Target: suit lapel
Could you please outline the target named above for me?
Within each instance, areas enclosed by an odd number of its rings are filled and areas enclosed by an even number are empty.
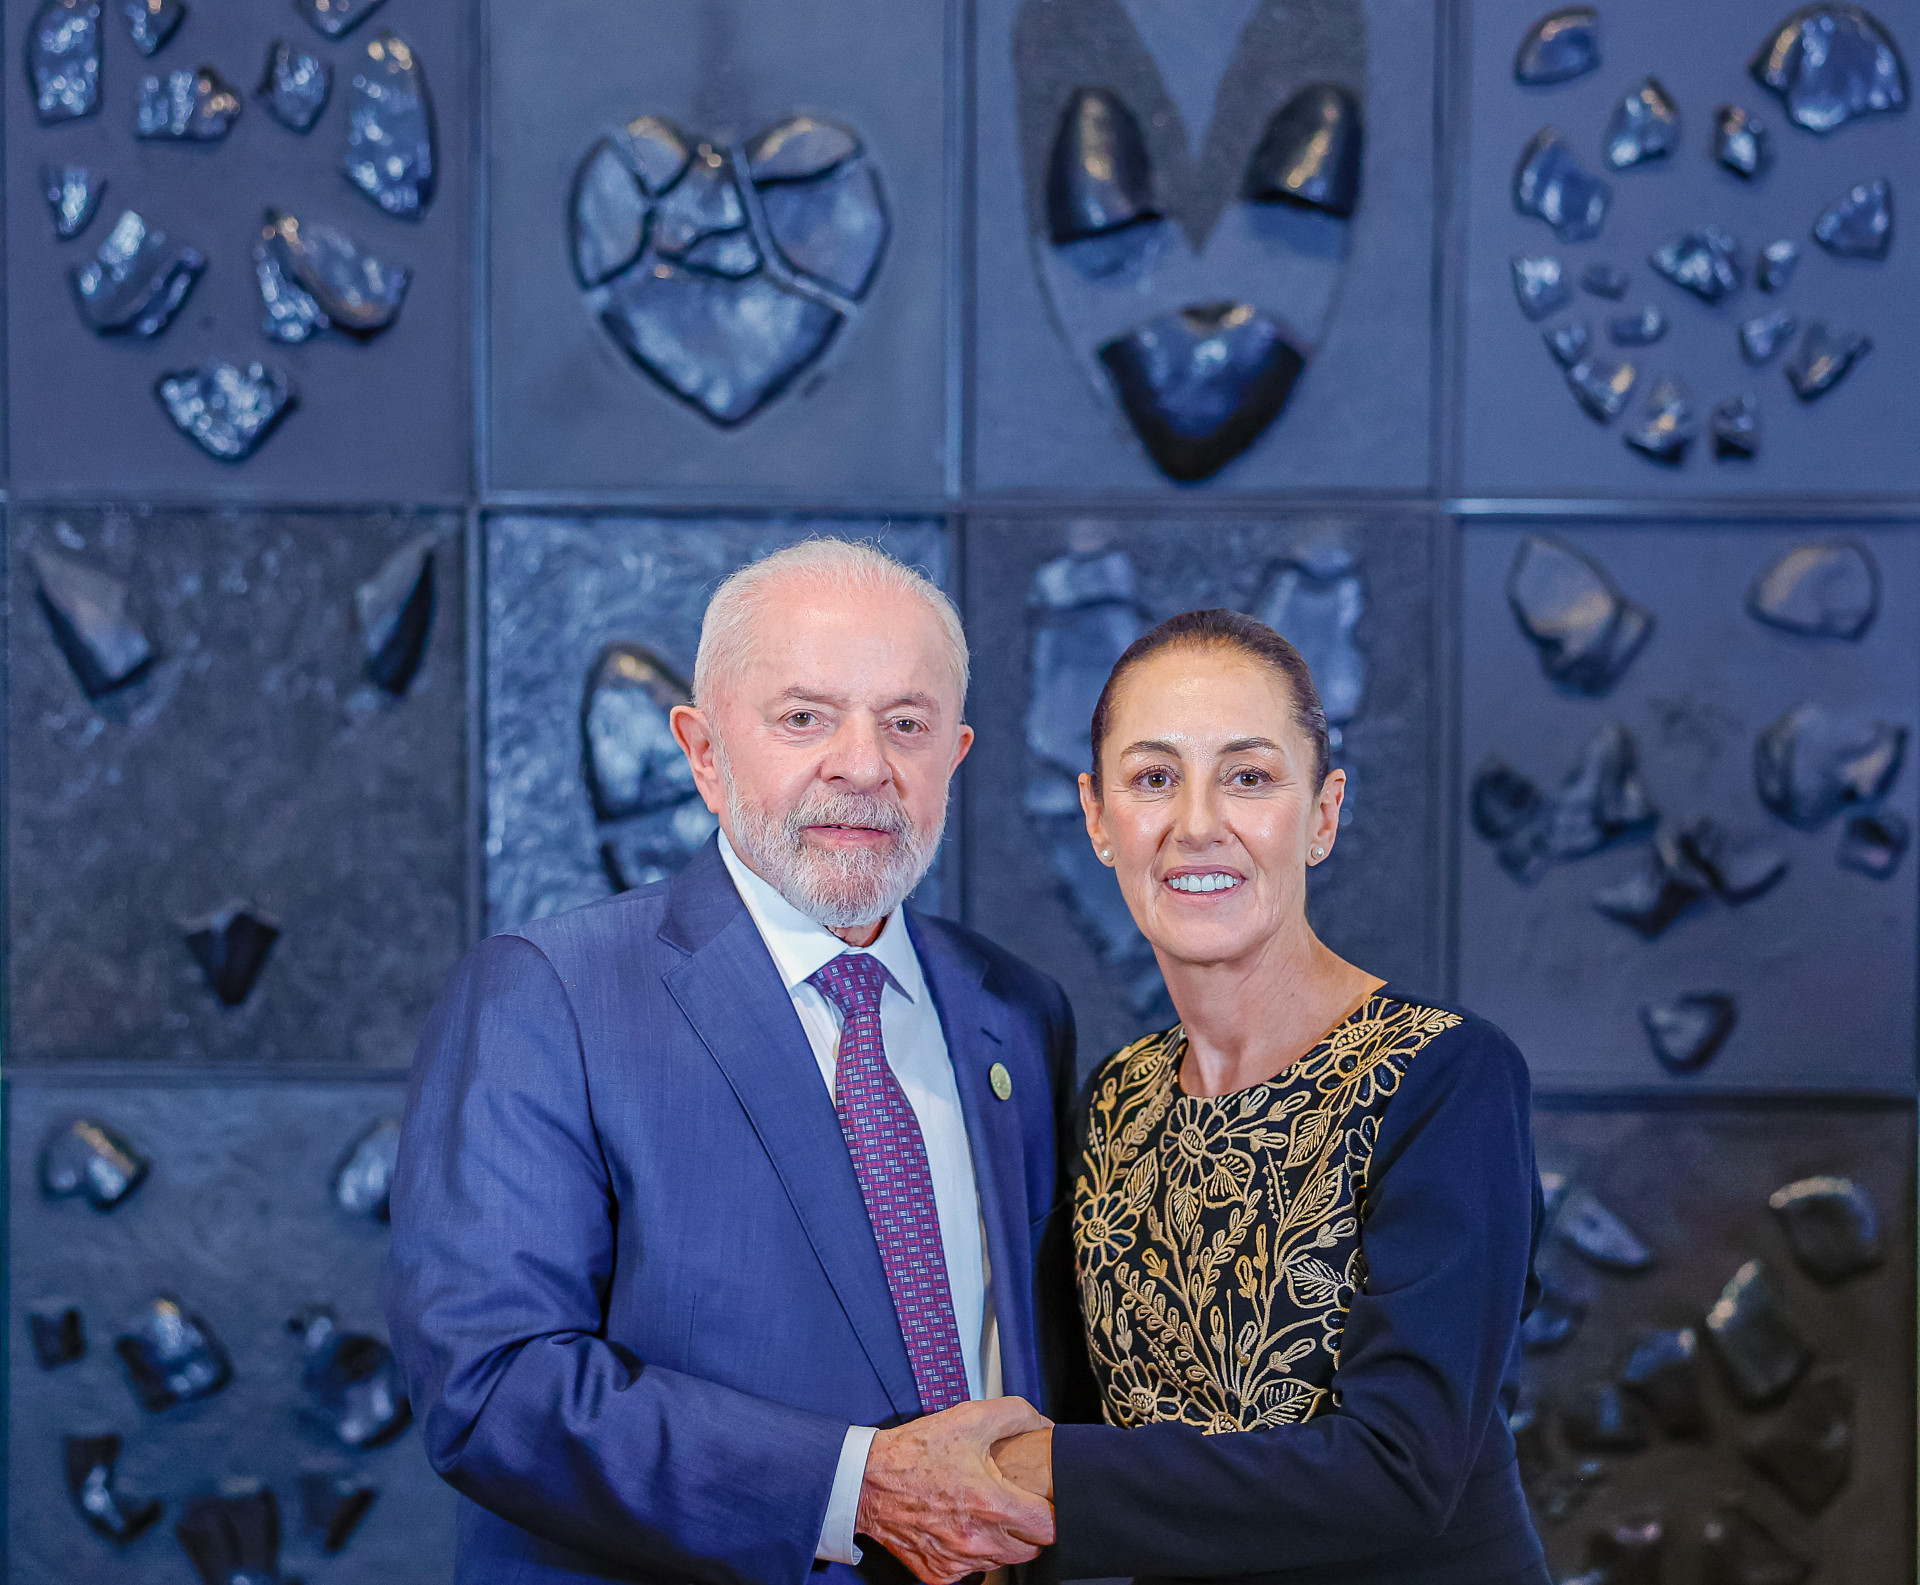
[[[1007,1056],[1009,1031],[1005,1002],[982,987],[986,965],[973,957],[963,959],[909,910],[907,921],[944,1033],[967,1128],[985,1230],[1002,1364],[1003,1392],[1037,1402],[1041,1383],[1031,1341],[1034,1337],[1024,1144],[1018,1102],[996,1098],[990,1084],[991,1067]]]
[[[920,1413],[917,1390],[868,1216],[832,1103],[786,989],[716,850],[711,844],[676,880],[661,935],[691,955],[665,975],[666,986],[735,1092],[770,1159],[845,1313],[898,1415],[909,1418]]]

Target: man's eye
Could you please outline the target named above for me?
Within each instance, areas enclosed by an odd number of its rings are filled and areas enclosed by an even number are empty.
[[[815,713],[807,711],[791,712],[787,719],[788,724],[797,728],[805,728],[815,723],[817,719]]]
[[[900,718],[894,722],[895,730],[907,734],[914,734],[925,730],[924,725],[918,721],[911,718]]]

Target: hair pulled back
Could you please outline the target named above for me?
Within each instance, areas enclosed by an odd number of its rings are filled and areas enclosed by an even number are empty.
[[[1119,685],[1130,671],[1155,654],[1173,648],[1230,650],[1270,669],[1285,682],[1292,697],[1295,724],[1314,746],[1316,788],[1324,784],[1330,769],[1330,742],[1324,709],[1308,666],[1295,647],[1271,627],[1243,613],[1223,608],[1188,611],[1167,619],[1132,643],[1115,664],[1099,696],[1092,718],[1092,777],[1096,798],[1101,792],[1101,757]]]

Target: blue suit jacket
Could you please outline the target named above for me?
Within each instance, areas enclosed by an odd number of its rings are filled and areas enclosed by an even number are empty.
[[[813,1558],[844,1434],[849,1424],[895,1424],[920,1413],[914,1381],[850,1158],[806,1037],[763,942],[711,843],[678,878],[487,939],[466,958],[429,1019],[414,1070],[393,1197],[386,1312],[431,1462],[461,1494],[457,1578],[492,1585],[601,1579],[796,1582],[815,1570]],[[1074,1056],[1071,1012],[1054,982],[959,925],[907,915],[952,1056],[979,1186],[1007,1392],[1043,1401],[1033,1271],[1042,1224],[1060,1199],[1061,1130]],[[862,1575],[905,1577],[880,1547],[868,1545]],[[999,1061],[1013,1078],[1009,1101],[993,1096],[988,1070]]]

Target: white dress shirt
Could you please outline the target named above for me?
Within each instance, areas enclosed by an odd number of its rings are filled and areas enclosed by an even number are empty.
[[[808,1039],[829,1097],[833,1096],[842,1014],[807,978],[844,951],[866,951],[879,960],[891,977],[882,992],[880,1015],[886,1058],[914,1113],[925,1144],[969,1394],[976,1399],[1001,1395],[1001,1369],[983,1222],[966,1126],[944,1033],[901,910],[896,907],[871,946],[857,950],[802,913],[741,861],[721,832],[718,846],[724,863],[771,956]],[[819,1559],[845,1563],[861,1561],[853,1534],[865,1465],[876,1429],[853,1425],[846,1434],[816,1553]]]

